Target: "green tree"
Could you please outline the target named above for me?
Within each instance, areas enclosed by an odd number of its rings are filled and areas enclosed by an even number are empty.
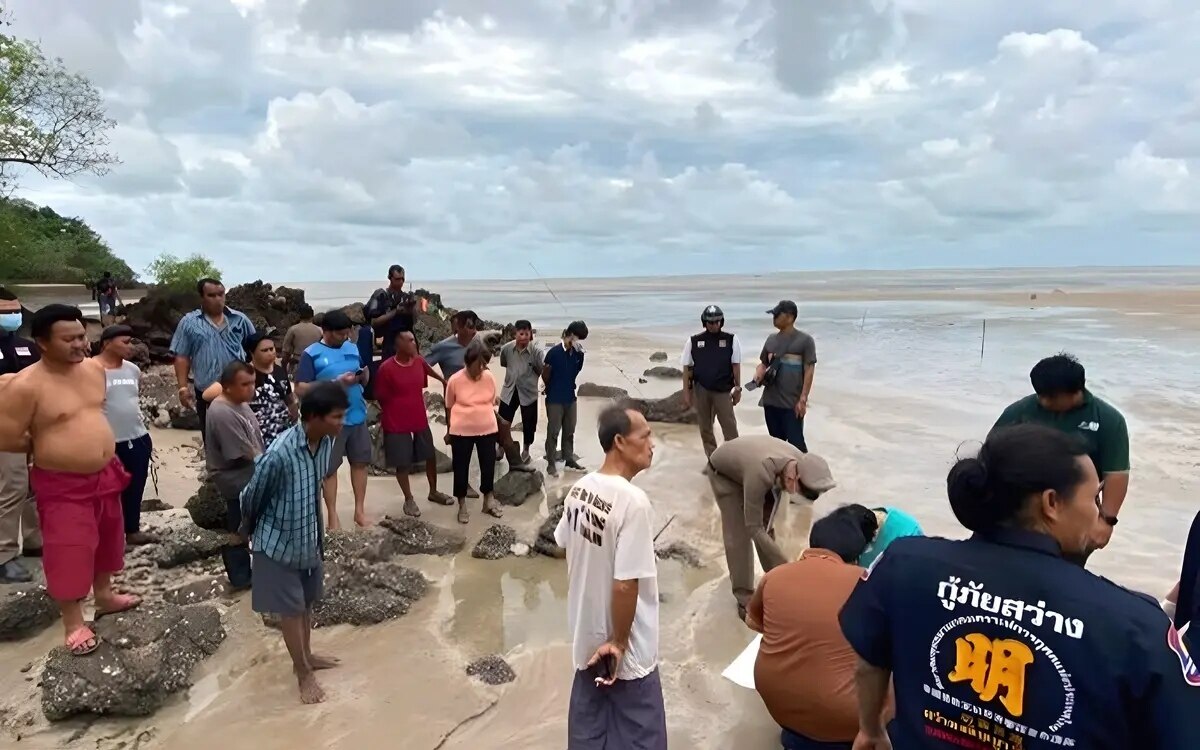
[[[197,253],[182,259],[168,253],[161,255],[148,265],[146,274],[153,277],[158,285],[181,291],[191,289],[201,278],[221,279],[221,272],[209,258]]]
[[[49,207],[39,207],[28,201],[0,197],[0,279],[7,281],[66,283],[82,283],[99,278],[105,271],[111,272],[121,286],[128,287],[136,282],[136,276],[128,265],[114,254],[101,237],[80,219],[60,216]]]
[[[24,168],[31,168],[48,177],[63,178],[85,173],[103,175],[120,160],[108,150],[108,132],[116,123],[107,117],[101,96],[88,79],[67,69],[61,59],[46,57],[36,43],[0,33],[0,190],[10,192],[16,187],[17,173]],[[0,5],[0,23],[8,25],[4,8]]]

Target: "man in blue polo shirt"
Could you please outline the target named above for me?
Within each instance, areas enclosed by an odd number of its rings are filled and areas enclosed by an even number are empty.
[[[367,484],[367,470],[373,455],[373,445],[366,421],[366,407],[363,387],[370,375],[361,360],[356,344],[349,340],[352,323],[344,311],[334,310],[325,314],[322,324],[323,338],[306,349],[302,355],[295,377],[297,393],[302,399],[316,381],[336,381],[346,388],[350,406],[345,415],[344,425],[334,444],[323,486],[329,529],[341,528],[336,509],[338,483],[336,474],[344,457],[350,461],[351,480],[355,502],[354,521],[359,526],[366,526],[365,499]]]
[[[178,385],[178,396],[182,406],[195,408],[199,421],[199,427],[203,441],[208,403],[202,397],[203,392],[219,379],[224,368],[231,362],[245,359],[243,343],[247,337],[255,332],[254,324],[242,312],[226,307],[226,291],[224,285],[216,279],[206,278],[197,282],[197,291],[201,299],[200,308],[185,315],[176,326],[170,345],[170,351],[174,357],[174,369]],[[189,375],[194,382],[189,385]]]
[[[576,381],[584,363],[584,352],[579,342],[587,338],[588,330],[585,321],[573,321],[564,332],[561,344],[557,344],[546,353],[543,366],[542,376],[545,387],[547,418],[548,422],[546,446],[547,472],[550,476],[558,476],[556,461],[560,454],[566,468],[577,471],[585,471],[574,453],[574,435],[577,419]],[[562,450],[558,452],[560,432],[562,439]]]

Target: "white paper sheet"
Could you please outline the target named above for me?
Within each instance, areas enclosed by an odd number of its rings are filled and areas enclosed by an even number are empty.
[[[750,689],[755,689],[754,676],[754,668],[762,636],[757,634],[754,639],[722,673],[723,677],[743,687]]]

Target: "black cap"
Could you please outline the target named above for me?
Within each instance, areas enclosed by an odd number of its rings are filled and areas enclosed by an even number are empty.
[[[781,300],[775,307],[766,311],[769,315],[776,316],[783,313],[789,314],[794,317],[798,317],[798,309],[795,303],[789,300]]]
[[[133,332],[132,328],[126,325],[112,325],[105,328],[100,335],[100,342],[104,342],[122,336],[132,336]]]
[[[321,326],[323,330],[330,331],[349,330],[353,325],[348,315],[343,311],[339,309],[326,312],[323,318]]]

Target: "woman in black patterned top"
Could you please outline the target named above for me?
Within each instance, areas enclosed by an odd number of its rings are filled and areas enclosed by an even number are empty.
[[[277,363],[276,347],[272,339],[261,333],[255,333],[245,339],[244,346],[256,375],[256,392],[250,405],[258,419],[263,440],[265,446],[270,446],[275,437],[293,425],[297,418],[297,402],[285,367]]]

